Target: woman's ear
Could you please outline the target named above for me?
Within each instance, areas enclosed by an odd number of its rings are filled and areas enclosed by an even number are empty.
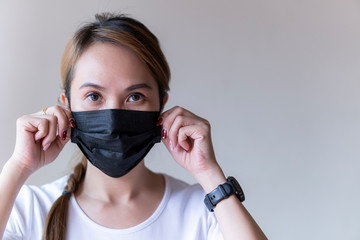
[[[168,95],[169,94],[165,93],[163,99],[162,100],[163,102],[162,103],[160,112],[162,112],[166,103],[167,103],[168,99]]]
[[[66,96],[65,97],[65,93],[61,93],[59,98],[62,105],[67,109],[69,109],[69,102]]]

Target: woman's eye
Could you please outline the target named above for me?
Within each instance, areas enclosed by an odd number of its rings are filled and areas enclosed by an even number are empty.
[[[136,93],[132,94],[128,97],[128,101],[131,102],[137,102],[142,100],[144,96],[144,95],[139,93]]]
[[[91,93],[87,95],[87,98],[92,101],[95,102],[96,102],[100,101],[101,97],[99,94],[95,93]]]

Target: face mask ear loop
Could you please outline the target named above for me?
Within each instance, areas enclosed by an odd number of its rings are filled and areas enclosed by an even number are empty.
[[[160,86],[159,84],[159,91],[160,107],[160,114],[163,110],[164,104],[163,100],[164,102],[164,98],[166,93]]]
[[[161,113],[163,109],[163,98],[160,98],[160,108],[159,112]]]
[[[71,107],[70,97],[67,97],[69,108],[70,112],[72,112]]]

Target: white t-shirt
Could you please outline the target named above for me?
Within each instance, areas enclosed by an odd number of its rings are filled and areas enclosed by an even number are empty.
[[[205,193],[199,184],[191,185],[165,175],[165,192],[161,202],[153,214],[148,219],[136,226],[126,229],[113,229],[102,226],[91,220],[81,209],[73,196],[70,199],[68,214],[66,240],[90,239],[99,240],[147,240],[145,239],[158,240],[222,240],[223,238],[214,214],[208,211],[203,202]],[[40,240],[42,235],[44,221],[54,201],[60,196],[67,181],[68,175],[54,182],[41,187],[31,186],[23,186],[17,198],[4,234],[3,240],[23,239]]]

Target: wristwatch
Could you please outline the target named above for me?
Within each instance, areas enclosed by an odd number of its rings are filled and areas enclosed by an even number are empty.
[[[214,207],[222,200],[227,198],[233,194],[235,194],[240,201],[242,202],[245,200],[245,196],[243,191],[236,179],[231,176],[227,178],[227,182],[218,186],[218,187],[211,192],[206,195],[204,201],[205,204],[208,209],[212,212],[214,211]]]

